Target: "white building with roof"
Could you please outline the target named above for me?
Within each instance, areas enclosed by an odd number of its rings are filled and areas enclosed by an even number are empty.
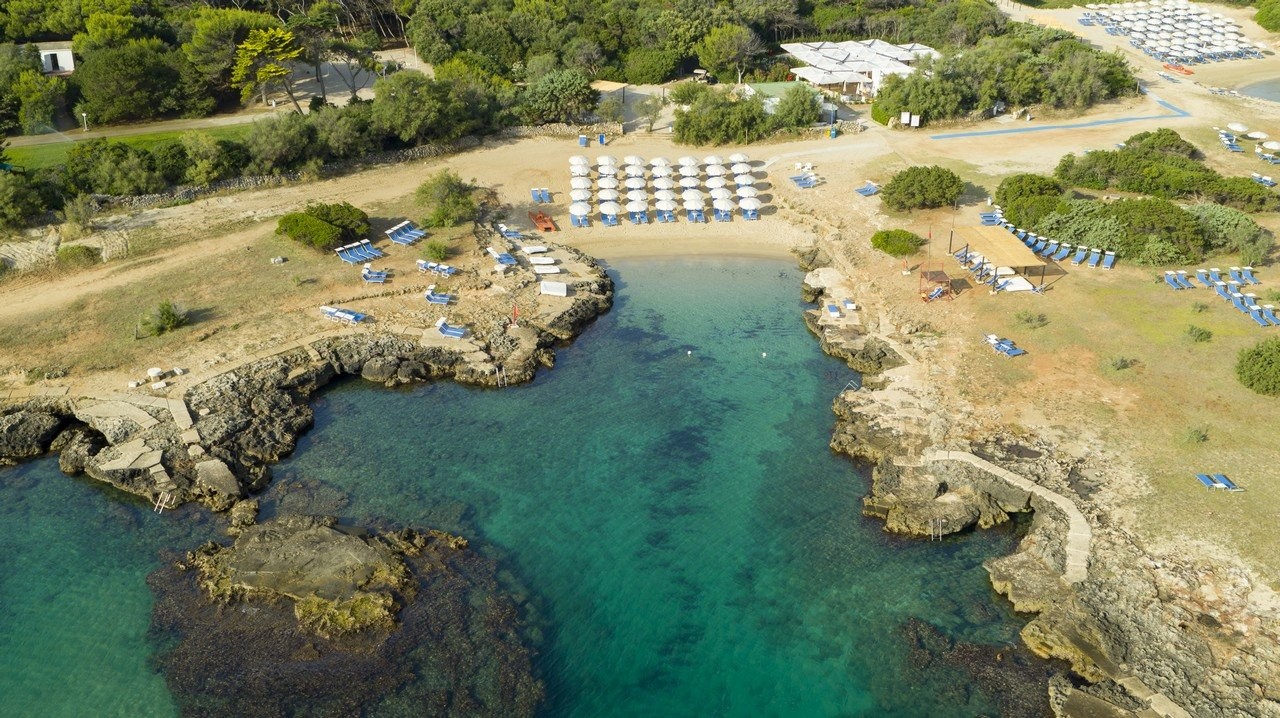
[[[917,43],[897,45],[876,39],[856,41],[799,43],[781,44],[782,49],[806,65],[790,69],[795,77],[822,88],[846,94],[875,95],[885,78],[891,75],[907,75],[914,71],[913,67],[921,57],[936,57],[940,54],[930,47]]]

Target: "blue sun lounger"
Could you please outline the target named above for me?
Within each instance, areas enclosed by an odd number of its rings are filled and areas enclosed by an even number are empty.
[[[1260,326],[1265,327],[1270,327],[1270,322],[1265,317],[1260,307],[1252,309],[1249,313],[1250,317]]]
[[[925,302],[930,302],[939,298],[945,293],[945,287],[935,287],[925,298]]]
[[[1265,305],[1260,309],[1263,316],[1275,325],[1280,326],[1280,318],[1275,313],[1275,307],[1272,305]]]
[[[367,319],[367,315],[338,307],[323,306],[319,309],[329,319],[350,324],[354,324],[362,322]]]
[[[435,290],[436,285],[433,284],[428,286],[427,290],[423,295],[429,303],[440,305],[448,305],[452,300],[452,295],[445,293],[437,293]]]
[[[1088,248],[1084,245],[1080,245],[1071,261],[1073,266],[1078,266],[1083,263],[1088,252]]]
[[[346,246],[340,247],[334,250],[338,257],[345,263],[354,264],[362,260],[350,252]]]
[[[1224,282],[1220,275],[1220,268],[1211,268],[1209,271],[1209,276],[1211,280],[1216,284],[1217,283]]]
[[[1007,357],[1014,357],[1026,354],[1025,350],[1016,347],[1012,341],[1008,339],[1001,339],[994,335],[987,335],[986,339],[989,345],[997,352]]]
[[[1048,245],[1049,239],[1041,237],[1037,242],[1032,248],[1032,251],[1037,254],[1038,254]]]
[[[1065,243],[1063,243],[1057,252],[1050,257],[1051,261],[1060,262],[1071,254],[1072,245]]]
[[[1092,249],[1087,263],[1090,268],[1097,268],[1102,256],[1102,249]]]
[[[868,180],[863,187],[854,189],[856,193],[864,197],[870,197],[878,193],[879,187]]]
[[[1224,485],[1220,484],[1207,474],[1196,474],[1194,477],[1208,489],[1226,488]]]
[[[1164,281],[1175,290],[1180,290],[1184,288],[1177,280],[1175,274],[1171,271],[1166,271],[1164,275]]]
[[[1194,289],[1194,284],[1189,279],[1185,271],[1183,270],[1175,271],[1175,279],[1183,289]]]
[[[1232,300],[1231,294],[1227,291],[1226,284],[1220,281],[1214,284],[1214,290],[1217,295],[1229,302]]]
[[[1251,284],[1261,284],[1260,280],[1257,279],[1253,273],[1253,267],[1242,267],[1240,271],[1242,277]]]
[[[1059,243],[1054,241],[1050,241],[1047,246],[1040,251],[1039,255],[1043,257],[1048,257],[1056,252],[1059,247]]]
[[[1203,269],[1198,269],[1196,272],[1196,278],[1207,288],[1212,288],[1215,286],[1211,279],[1208,276],[1207,270]]]
[[[1241,271],[1239,267],[1230,267],[1229,271],[1230,280],[1242,285],[1248,283],[1241,274]]]
[[[1222,473],[1215,473],[1213,476],[1214,480],[1223,486],[1226,490],[1236,492],[1244,490],[1238,486]]]
[[[1247,314],[1251,312],[1245,304],[1243,300],[1244,299],[1242,294],[1238,292],[1231,293],[1231,303],[1240,311]]]
[[[467,331],[465,327],[453,326],[449,325],[445,319],[442,317],[436,322],[436,326],[440,334],[448,338],[459,339],[464,337]]]
[[[1102,263],[1102,268],[1108,270],[1112,269],[1116,259],[1116,254],[1112,251],[1105,251]],[[1188,282],[1188,288],[1191,288],[1190,284]]]

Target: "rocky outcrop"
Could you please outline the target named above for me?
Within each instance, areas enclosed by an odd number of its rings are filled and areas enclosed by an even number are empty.
[[[293,516],[250,527],[231,546],[207,545],[148,577],[155,596],[151,628],[169,647],[156,661],[184,715],[341,715],[530,716],[543,699],[543,687],[532,671],[532,651],[522,642],[516,604],[498,588],[495,565],[467,547],[467,541],[438,531],[372,531],[326,518]]]
[[[46,453],[55,438],[67,423],[67,417],[52,410],[33,407],[29,408],[20,407],[5,413],[0,413],[0,463],[11,463],[15,461],[40,456]]]

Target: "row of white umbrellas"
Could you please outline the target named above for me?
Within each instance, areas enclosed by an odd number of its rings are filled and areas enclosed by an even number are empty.
[[[650,195],[644,189],[634,189],[627,191],[624,195],[616,189],[601,189],[594,196],[598,201],[618,201],[624,196],[629,201],[646,201]],[[758,197],[758,191],[753,187],[741,187],[731,191],[727,188],[720,188],[712,189],[706,193],[714,199],[729,199],[735,197],[743,198]],[[678,195],[673,189],[659,189],[652,194],[657,200],[673,200],[678,196],[685,200],[702,198],[705,194],[698,189],[690,188],[681,191]],[[571,202],[589,202],[593,195],[589,189],[576,189],[569,192]]]
[[[760,199],[753,197],[747,197],[736,202],[729,198],[721,198],[712,200],[712,206],[716,211],[730,212],[739,207],[746,210],[759,210],[761,206]],[[681,207],[687,210],[704,210],[706,206],[704,198],[685,199],[679,204],[673,199],[658,199],[654,206],[661,211],[674,211]],[[593,212],[591,205],[585,202],[575,202],[569,206],[569,214],[579,217],[588,216]],[[600,204],[599,209],[600,214],[617,216],[625,207],[614,201],[607,201]],[[627,213],[648,211],[648,202],[641,200],[629,200],[625,206]]]
[[[620,171],[615,165],[599,165],[594,172],[602,177],[615,177],[621,174],[628,178],[642,178],[647,174],[657,177],[669,177],[678,175],[682,177],[697,177],[704,174],[712,177],[730,175],[744,175],[752,173],[753,169],[748,163],[736,163],[727,168],[722,165],[707,165],[704,169],[697,166],[684,166],[677,168],[661,166],[647,170],[641,165],[627,165]],[[570,175],[574,177],[589,177],[593,171],[586,165],[570,165]]]
[[[683,189],[697,189],[704,186],[712,190],[728,186],[730,181],[724,177],[717,176],[702,180],[696,177],[682,177],[678,181],[672,178],[661,177],[648,181],[641,177],[629,177],[621,181],[611,176],[600,177],[594,182],[588,177],[577,176],[570,179],[570,189],[575,190],[589,190],[594,185],[601,189],[616,189],[620,187],[630,190],[645,190],[650,184],[656,189],[672,189],[678,186]],[[740,188],[754,186],[755,177],[745,174],[732,177],[734,186]]]
[[[709,155],[700,161],[696,158],[691,156],[683,156],[676,160],[675,166],[720,165],[725,164],[724,160],[717,155]],[[584,155],[574,155],[569,158],[569,165],[574,166],[588,166],[593,163]],[[646,161],[641,157],[634,155],[629,155],[623,158],[623,165],[645,165]],[[618,165],[616,158],[610,155],[601,155],[596,158],[596,165]],[[654,167],[673,166],[670,161],[662,157],[658,157],[648,160],[648,164]],[[750,161],[746,154],[736,153],[728,157],[728,163],[746,163]]]

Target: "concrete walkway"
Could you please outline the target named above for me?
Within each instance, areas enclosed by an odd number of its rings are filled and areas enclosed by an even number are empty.
[[[1097,120],[1079,123],[1040,125],[1025,123],[1021,126],[1002,129],[960,132],[929,135],[928,139],[937,140],[967,138],[1008,134],[1017,134],[1042,131],[1069,129],[1081,129],[1133,122],[1166,119],[1180,119],[1190,117],[1189,113],[1153,95],[1147,95],[1158,105],[1170,111],[1170,114],[1146,115]]]
[[[1088,558],[1091,539],[1091,529],[1082,513],[1069,499],[1027,479],[970,453],[956,451],[928,450],[922,458],[926,461],[961,461],[993,475],[1018,488],[1033,494],[1051,503],[1062,511],[1069,521],[1069,528],[1065,543],[1066,562],[1063,577],[1068,583],[1077,583],[1087,578]]]

